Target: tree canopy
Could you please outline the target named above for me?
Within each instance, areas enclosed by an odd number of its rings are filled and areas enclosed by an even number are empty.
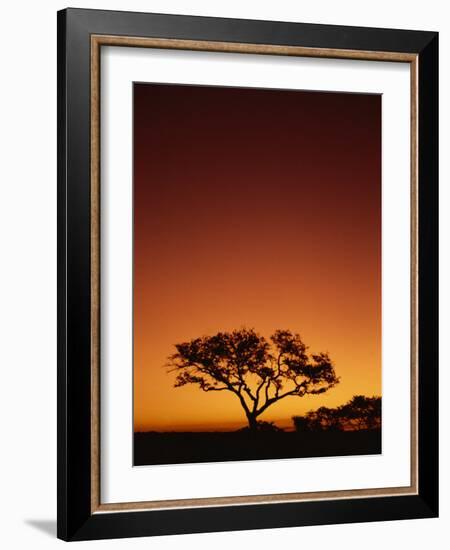
[[[339,382],[332,361],[327,353],[307,354],[308,349],[299,335],[287,330],[276,330],[269,341],[251,329],[244,328],[230,332],[220,332],[212,336],[205,336],[174,345],[177,351],[169,357],[167,366],[170,372],[176,372],[175,387],[193,384],[205,392],[224,391],[230,392],[237,397],[245,413],[250,429],[258,429],[258,417],[272,405],[287,397],[299,397],[327,392]]]

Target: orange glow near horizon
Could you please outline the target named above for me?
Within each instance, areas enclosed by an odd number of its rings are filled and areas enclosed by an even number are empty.
[[[134,84],[134,430],[225,430],[245,426],[247,421],[236,397],[228,392],[205,393],[195,386],[173,387],[175,375],[163,368],[176,343],[242,327],[253,328],[268,339],[277,328],[299,332],[311,352],[328,351],[342,382],[325,394],[300,398],[289,397],[267,409],[260,419],[291,427],[291,417],[323,405],[333,407],[348,401],[354,394],[381,395],[381,96],[373,95],[167,85]]]

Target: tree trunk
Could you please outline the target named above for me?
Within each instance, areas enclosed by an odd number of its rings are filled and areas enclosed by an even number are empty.
[[[249,414],[247,416],[249,427],[249,428],[252,432],[256,432],[258,428],[258,423],[257,418],[255,415]]]

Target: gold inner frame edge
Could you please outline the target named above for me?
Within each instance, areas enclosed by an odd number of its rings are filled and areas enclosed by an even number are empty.
[[[155,510],[292,502],[304,502],[316,500],[336,500],[340,499],[413,495],[418,494],[418,273],[418,55],[409,53],[318,48],[225,42],[133,37],[109,35],[91,35],[90,76],[90,128],[91,242],[91,397],[91,513]],[[411,191],[410,197],[411,251],[411,390],[411,453],[410,458],[411,486],[399,487],[256,495],[242,496],[112,503],[101,503],[100,444],[100,238],[100,88],[101,84],[100,61],[101,46],[136,47],[199,51],[306,57],[401,62],[410,64],[410,78],[411,100],[410,109]]]

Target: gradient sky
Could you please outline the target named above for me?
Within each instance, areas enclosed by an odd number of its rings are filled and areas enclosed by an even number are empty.
[[[356,394],[381,395],[381,96],[373,95],[170,85],[134,84],[134,430],[175,430],[234,429],[247,423],[236,396],[228,392],[205,393],[195,386],[173,387],[175,373],[168,374],[164,366],[169,355],[175,352],[174,344],[201,336],[246,326],[269,338],[276,328],[285,328],[299,333],[312,352],[329,351],[342,383],[323,395],[287,398],[269,408],[259,419],[291,426],[291,416],[323,405],[336,407]]]

